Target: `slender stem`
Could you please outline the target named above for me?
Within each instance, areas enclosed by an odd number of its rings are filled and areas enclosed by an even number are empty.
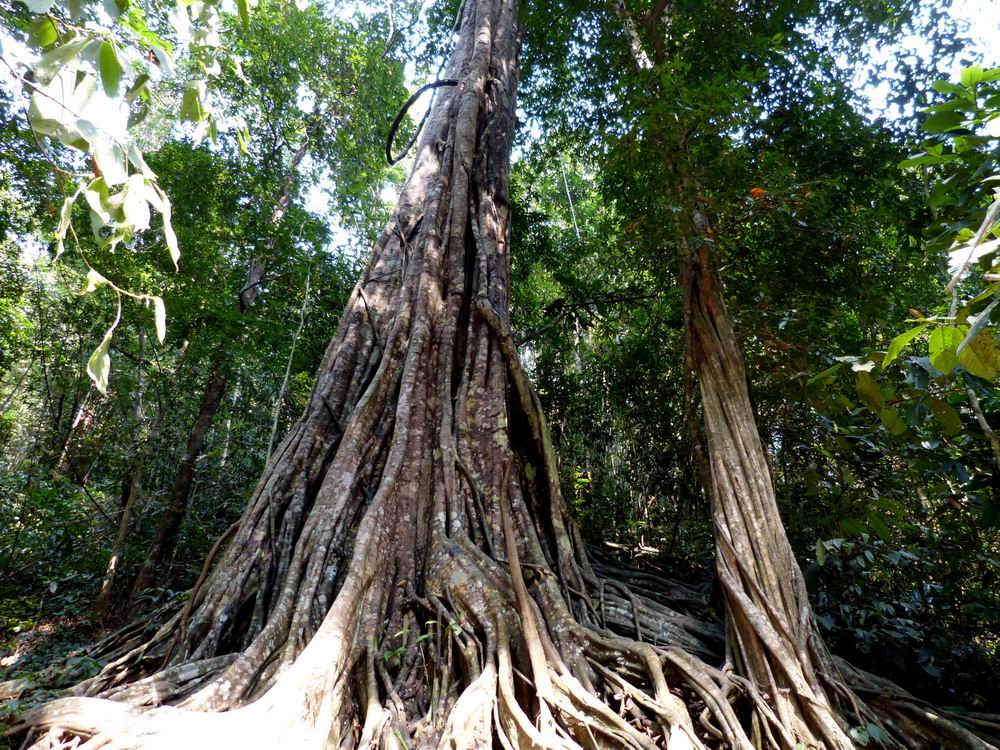
[[[311,264],[308,269],[300,314],[298,327],[293,337],[282,384],[273,409],[272,423],[267,453],[267,460],[272,456],[278,427],[280,412],[284,401],[297,344],[303,330],[306,313],[308,307],[311,279]]]

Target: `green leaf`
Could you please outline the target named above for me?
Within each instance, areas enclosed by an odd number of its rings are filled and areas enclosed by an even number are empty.
[[[122,69],[116,49],[111,41],[106,40],[101,43],[99,55],[99,67],[104,90],[108,97],[115,99],[118,95]]]
[[[110,357],[109,352],[110,344],[115,325],[113,325],[106,333],[101,343],[88,360],[86,370],[88,375],[102,394],[106,393],[110,370]]]
[[[137,77],[135,81],[127,92],[125,97],[127,102],[131,103],[140,95],[151,78],[148,74],[143,73]]]
[[[30,45],[36,48],[43,48],[55,42],[58,38],[58,31],[52,18],[46,15],[34,19],[29,26],[28,33],[28,40]]]
[[[871,528],[882,540],[888,540],[891,534],[890,529],[880,515],[870,512],[867,517]]]
[[[842,532],[847,536],[859,536],[865,532],[865,529],[863,525],[859,520],[852,518],[845,518],[840,521],[839,526]]]
[[[903,349],[915,338],[919,335],[927,328],[927,324],[923,324],[901,334],[895,337],[890,344],[886,355],[882,363],[883,369],[887,368],[898,359]]]
[[[88,272],[85,286],[77,294],[84,295],[97,289],[102,286],[108,285],[110,282],[98,272],[95,269],[91,268]]]
[[[154,316],[156,332],[158,340],[162,344],[164,340],[166,332],[166,314],[164,302],[161,297],[155,296],[152,299],[154,307]]]
[[[823,385],[832,383],[836,372],[842,368],[844,364],[843,362],[838,362],[838,363],[810,378],[807,382],[808,386],[824,384]]]
[[[970,93],[965,87],[946,80],[936,80],[931,85],[934,90],[943,95],[956,95],[965,97],[969,97]]]
[[[970,66],[962,70],[960,76],[961,85],[967,88],[971,88],[984,80],[984,70],[978,66]]]
[[[991,381],[996,377],[1000,358],[994,337],[989,331],[981,331],[958,355],[959,361],[967,371],[976,376]]]
[[[885,400],[875,380],[868,372],[862,371],[857,373],[856,386],[859,397],[864,404],[874,411],[880,412],[885,405]]]
[[[826,557],[826,549],[823,540],[817,539],[815,547],[817,564],[822,567],[825,563]]]
[[[248,29],[250,12],[248,0],[236,0],[237,9],[241,24],[245,32]]]
[[[906,432],[907,427],[904,419],[901,417],[896,409],[892,407],[886,407],[880,410],[880,419],[883,425],[891,434],[897,436]]]
[[[963,114],[959,112],[939,112],[931,115],[924,120],[923,125],[924,130],[930,133],[943,133],[958,128],[963,122],[965,118]]]
[[[929,356],[932,365],[941,372],[946,374],[952,371],[958,363],[957,349],[965,334],[960,328],[952,326],[939,326],[932,331],[929,338]]]
[[[203,119],[205,114],[201,102],[201,95],[204,88],[204,84],[200,82],[194,82],[189,84],[184,93],[180,109],[181,120],[198,123]]]
[[[99,177],[91,182],[87,187],[85,193],[86,200],[91,210],[91,216],[92,228],[96,239],[100,239],[100,231],[103,227],[112,222],[112,212],[113,208],[110,202],[108,187],[103,177]]]
[[[951,437],[960,433],[963,429],[962,421],[958,413],[952,406],[942,399],[936,398],[930,398],[925,401],[926,406],[930,409],[935,419],[946,436]]]
[[[858,744],[866,747],[871,739],[866,726],[856,726],[850,728],[849,733],[853,740]]]
[[[528,463],[529,464],[525,464],[524,469],[525,477],[530,481],[534,479],[536,475],[536,470],[532,464]]]

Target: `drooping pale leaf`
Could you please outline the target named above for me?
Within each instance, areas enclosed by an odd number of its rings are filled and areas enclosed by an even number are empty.
[[[959,352],[958,357],[959,361],[968,372],[986,380],[992,380],[996,377],[998,368],[1000,364],[1000,357],[994,336],[988,331],[984,330],[974,337],[968,345]]]
[[[105,182],[108,186],[115,186],[125,183],[128,177],[126,165],[126,155],[122,148],[116,143],[102,139],[92,143],[93,154],[98,167]]]
[[[164,75],[169,76],[173,74],[174,68],[173,56],[166,48],[157,44],[151,44],[151,48],[159,64]]]
[[[826,549],[823,540],[817,539],[815,547],[817,564],[822,567],[825,563],[826,557]]]
[[[931,364],[941,372],[947,374],[958,364],[957,348],[964,337],[964,331],[960,328],[952,326],[938,326],[931,333],[929,339],[929,355]]]
[[[146,196],[145,178],[140,174],[134,174],[128,178],[124,194],[122,208],[124,215],[124,223],[132,228],[136,232],[142,231],[148,228],[150,223],[150,211]]]
[[[99,66],[103,88],[108,97],[113,98],[118,96],[122,67],[116,50],[112,42],[106,40],[101,43],[99,57]]]
[[[96,79],[88,74],[77,75],[77,71],[65,67],[54,79],[33,93],[29,107],[28,117],[35,132],[56,137],[66,145],[83,150],[88,148],[88,139],[80,130],[79,124],[83,123],[86,129],[87,121],[79,119],[79,113],[85,109],[96,90]]]
[[[100,239],[100,230],[113,220],[108,188],[104,178],[100,177],[92,181],[85,190],[85,198],[91,210],[91,221],[95,239]]]
[[[62,69],[71,61],[81,55],[88,47],[97,42],[94,38],[87,36],[80,36],[73,39],[47,52],[40,57],[33,70],[36,80],[42,83],[48,83],[59,74]]]
[[[110,282],[92,267],[88,272],[85,285],[79,292],[80,295],[84,295],[97,289],[102,286],[108,285]]]
[[[191,21],[188,8],[184,3],[178,3],[175,7],[168,12],[167,16],[177,35],[177,39],[180,44],[186,44],[190,38],[191,25]]]
[[[86,370],[88,375],[102,394],[106,394],[110,370],[110,360],[109,349],[114,327],[112,326],[105,335],[101,343],[89,358]]]
[[[60,214],[60,219],[56,231],[57,247],[55,256],[57,260],[64,252],[64,243],[66,232],[68,231],[71,220],[72,208],[80,192],[79,188],[73,195],[65,199]]]
[[[154,296],[152,299],[154,307],[154,315],[156,334],[159,342],[163,343],[166,332],[166,314],[164,302],[159,296]]]
[[[903,333],[895,337],[890,344],[886,355],[882,363],[883,368],[887,368],[898,359],[903,349],[915,338],[919,335],[928,327],[926,323]]]
[[[859,397],[863,403],[875,412],[881,412],[885,404],[885,400],[874,378],[866,371],[858,371],[856,381],[856,386]]]
[[[171,259],[175,266],[175,270],[179,270],[179,262],[180,254],[176,236],[171,223],[171,205],[169,199],[157,185],[156,189],[162,202],[162,207],[160,210],[163,222],[165,239]]]
[[[132,166],[136,169],[145,177],[150,179],[155,178],[155,175],[145,161],[142,152],[134,142],[129,144],[128,149],[128,159]]]
[[[199,81],[190,83],[184,93],[181,104],[180,113],[182,120],[196,123],[201,122],[204,117],[204,110],[202,106],[201,99],[204,92],[204,83]]]

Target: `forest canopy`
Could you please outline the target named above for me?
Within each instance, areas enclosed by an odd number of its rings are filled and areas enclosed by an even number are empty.
[[[1000,56],[976,43],[949,1],[693,0],[348,2],[0,0],[0,718],[0,748],[289,746],[323,748],[1000,748]]]

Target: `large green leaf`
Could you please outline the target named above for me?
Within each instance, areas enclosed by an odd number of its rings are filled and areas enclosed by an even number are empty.
[[[961,328],[952,326],[939,326],[932,331],[929,338],[929,355],[931,364],[941,372],[946,374],[952,371],[959,362],[957,350],[964,337],[964,332]]]
[[[963,426],[961,418],[956,410],[944,400],[937,398],[928,398],[925,403],[932,413],[941,428],[943,433],[948,437],[952,437],[962,432]]]
[[[99,54],[99,67],[104,90],[108,97],[114,98],[118,96],[122,67],[116,49],[112,42],[106,40],[101,43]]]
[[[29,26],[28,33],[28,40],[30,45],[37,48],[43,48],[55,42],[58,38],[58,30],[52,18],[46,14],[33,20]]]
[[[876,382],[869,372],[863,371],[858,371],[856,379],[856,386],[859,397],[863,403],[875,412],[881,412],[885,405],[885,400]]]
[[[965,116],[959,112],[937,112],[927,117],[923,124],[923,128],[930,133],[943,133],[958,128],[965,121]]]
[[[897,336],[892,340],[882,364],[883,368],[888,368],[892,363],[898,359],[903,349],[907,345],[927,328],[927,324],[923,324],[901,334]]]
[[[997,374],[1000,356],[998,352],[995,338],[987,329],[977,335],[961,351],[958,355],[959,361],[968,372],[986,380],[993,380]]]
[[[907,428],[905,420],[901,417],[896,409],[890,406],[888,406],[880,410],[880,418],[882,423],[890,433],[897,436],[903,434]]]

